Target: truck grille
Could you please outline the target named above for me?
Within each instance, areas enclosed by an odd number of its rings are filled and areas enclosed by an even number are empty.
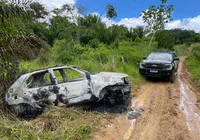
[[[145,65],[145,68],[156,69],[164,69],[164,65],[162,64],[155,64],[149,63]]]

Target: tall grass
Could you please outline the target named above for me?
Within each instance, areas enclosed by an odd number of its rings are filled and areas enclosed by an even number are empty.
[[[192,78],[197,85],[198,86],[200,87],[200,64],[199,66],[200,62],[200,44],[195,44],[192,51],[192,54],[186,58],[186,65],[190,72],[191,72],[192,76]]]
[[[180,45],[176,45],[174,48],[178,56],[188,56],[189,54],[188,46],[186,44],[182,44]]]
[[[10,116],[5,116],[5,114],[1,114],[0,117],[0,139],[11,140],[40,140],[38,139],[45,140],[84,140],[91,139],[91,137],[90,133],[95,130],[96,130],[100,127],[102,127],[103,121],[105,122],[110,119],[114,117],[116,115],[111,114],[107,114],[87,112],[78,107],[70,108],[50,107],[47,111],[40,116],[38,117],[34,120],[27,121],[18,119],[14,116],[8,115]]]

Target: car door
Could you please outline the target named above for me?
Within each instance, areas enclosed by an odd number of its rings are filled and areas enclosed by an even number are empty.
[[[54,105],[54,103],[57,97],[54,91],[55,90],[54,86],[55,86],[52,80],[53,78],[52,74],[47,70],[39,72],[30,75],[26,82],[26,87],[24,93],[27,94],[28,98],[29,96],[31,101],[31,99],[35,100],[33,101],[39,104],[43,104],[42,103]]]
[[[84,72],[77,71],[73,69],[69,68],[64,68],[66,69],[58,69],[54,70],[54,73],[58,84],[57,85],[59,88],[59,95],[60,101],[61,101],[66,104],[72,104],[81,102],[85,100],[87,100],[91,98],[91,94],[89,92],[88,80],[87,79],[85,76]]]

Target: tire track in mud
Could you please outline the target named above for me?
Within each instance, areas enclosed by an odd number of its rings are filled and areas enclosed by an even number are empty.
[[[196,95],[199,95],[194,93],[198,91],[196,91],[194,86],[190,83],[192,83],[190,80],[190,75],[186,68],[185,67],[183,61],[184,63],[184,57],[181,57],[181,63],[180,61],[178,80],[179,82],[181,95],[180,106],[179,105],[180,110],[182,110],[186,116],[187,126],[190,132],[190,134],[193,140],[199,140],[200,138],[200,111],[198,107],[196,106],[197,100]]]
[[[155,87],[148,95],[148,97],[145,104],[145,111],[143,115],[136,121],[135,131],[132,135],[131,139],[136,140],[159,140],[168,139],[175,140],[179,139],[183,140],[187,140],[191,139],[187,127],[184,114],[179,110],[179,96],[180,98],[179,90],[177,84],[173,84],[166,82],[157,82]]]
[[[168,82],[149,82],[145,85],[141,86],[137,92],[138,98],[132,100],[133,106],[143,106],[145,111],[142,114],[137,120],[128,120],[125,114],[121,115],[115,120],[114,120],[112,124],[100,131],[96,133],[94,139],[105,140],[122,140],[122,139],[126,140],[130,139],[131,140],[184,140],[190,140],[191,138],[188,131],[186,123],[184,114],[179,110],[180,94],[179,88],[178,84],[172,84]]]

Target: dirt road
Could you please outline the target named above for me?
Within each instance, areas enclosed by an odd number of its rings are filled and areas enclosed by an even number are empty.
[[[197,91],[198,92],[190,81],[189,74],[185,68],[184,63],[184,58],[181,58],[179,65],[179,69],[177,77],[175,83],[171,83],[163,81],[159,81],[149,82],[146,84],[141,86],[136,92],[137,97],[132,99],[132,107],[143,107],[145,111],[136,119],[132,120],[128,120],[125,114],[120,115],[114,120],[108,124],[106,128],[102,128],[102,130],[94,134],[94,140],[129,140],[127,139],[135,140],[200,140],[200,112],[197,106],[197,101],[196,97]]]

